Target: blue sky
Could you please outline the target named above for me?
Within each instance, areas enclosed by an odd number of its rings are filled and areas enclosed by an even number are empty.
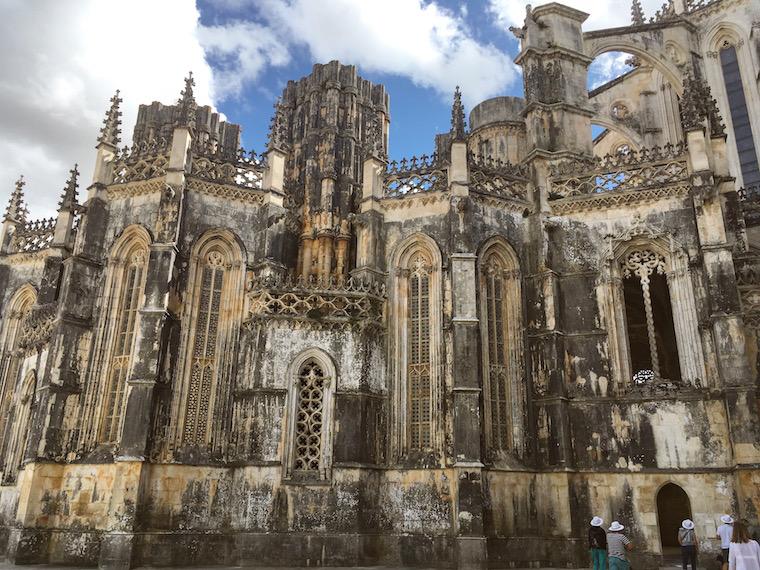
[[[74,163],[81,167],[80,194],[89,186],[94,159],[94,146],[109,99],[117,88],[123,98],[123,143],[129,143],[139,104],[154,101],[175,103],[189,69],[196,79],[196,96],[200,104],[212,104],[232,121],[241,124],[246,148],[263,151],[273,103],[287,81],[309,74],[314,63],[336,60],[357,66],[362,77],[384,84],[391,96],[391,158],[431,152],[435,134],[449,129],[451,99],[455,86],[461,85],[466,109],[494,95],[522,95],[522,75],[513,60],[520,46],[507,27],[523,23],[527,1],[521,0],[271,0],[81,0],[66,3],[59,0],[0,0],[3,16],[3,32],[0,36],[0,156],[0,202],[4,203],[20,173],[25,175],[27,201],[34,217],[54,215],[57,198]],[[629,24],[630,0],[593,0],[565,0],[565,4],[592,12],[584,27],[588,30]],[[607,54],[594,63],[591,85],[614,77],[623,70],[622,58]],[[643,0],[645,11],[651,15],[662,0]]]
[[[341,57],[341,63],[357,64],[361,76],[371,81],[384,84],[391,97],[391,126],[389,155],[393,158],[429,153],[433,150],[435,134],[449,131],[451,93],[445,92],[440,85],[421,85],[411,76],[393,72],[362,68],[361,58]],[[310,73],[313,63],[326,63],[328,60],[317,60],[308,45],[295,42],[289,45],[287,63],[263,65],[254,80],[244,85],[240,91],[232,94],[221,93],[216,106],[232,121],[242,125],[245,146],[258,150],[265,147],[267,129],[274,101],[290,79],[296,80]],[[523,96],[522,79],[519,68],[511,63],[519,51],[519,43],[506,28],[504,20],[495,17],[493,0],[476,0],[465,3],[448,0],[438,0],[435,4],[461,23],[462,33],[478,44],[491,47],[504,55],[504,77],[498,90],[486,93],[491,96],[500,95]],[[244,20],[265,28],[273,25],[266,11],[267,7],[256,2],[207,0],[199,0],[200,24],[206,27],[227,27]],[[621,73],[625,68],[617,54],[608,54],[592,65],[589,80],[591,86],[595,86]],[[206,57],[212,68],[221,69],[230,64],[230,53],[220,54],[209,51]],[[456,83],[462,86],[468,110],[481,99],[472,96],[468,89],[467,78],[463,77]]]

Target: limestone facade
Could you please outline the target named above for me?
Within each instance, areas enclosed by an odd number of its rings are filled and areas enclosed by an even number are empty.
[[[635,0],[631,27],[584,32],[586,13],[555,3],[528,10],[520,38],[525,97],[498,97],[475,106],[466,122],[459,91],[454,96],[451,132],[437,136],[435,155],[388,162],[389,98],[383,87],[362,79],[354,67],[332,62],[287,85],[273,115],[268,147],[262,156],[239,149],[240,128],[195,102],[191,76],[175,105],[141,105],[130,148],[120,149],[119,93],[113,97],[98,142],[96,168],[83,203],[78,202],[79,171],[73,168],[54,219],[31,221],[23,203],[24,180],[17,182],[3,221],[0,262],[0,548],[13,563],[62,563],[124,568],[140,565],[415,565],[471,568],[586,565],[586,528],[593,514],[623,521],[637,546],[636,567],[653,567],[668,545],[663,492],[675,484],[684,492],[707,559],[714,554],[716,519],[725,511],[757,523],[760,503],[760,422],[757,393],[760,346],[760,117],[760,6],[751,0],[673,0],[648,21]],[[634,69],[609,83],[588,91],[586,70],[595,57],[613,50],[635,55]],[[608,130],[593,140],[592,123]]]

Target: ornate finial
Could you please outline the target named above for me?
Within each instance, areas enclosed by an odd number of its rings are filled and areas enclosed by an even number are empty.
[[[461,99],[461,92],[459,86],[457,86],[454,93],[454,99],[451,114],[451,131],[453,136],[453,140],[458,141],[464,140],[465,136],[465,117],[464,108]]]
[[[698,81],[694,80],[688,71],[684,77],[683,85],[684,87],[684,93],[680,101],[681,107],[680,111],[682,126],[685,131],[691,131],[703,128],[702,120],[704,116],[702,108],[704,103],[699,99],[700,95],[699,90]]]
[[[78,178],[79,174],[78,167],[76,163],[71,171],[70,169],[70,175],[63,190],[60,202],[59,203],[59,211],[72,211],[77,205]]]
[[[717,103],[713,97],[708,83],[702,77],[692,77],[691,73],[687,71],[683,80],[684,94],[681,100],[681,117],[682,125],[685,131],[697,130],[704,127],[704,119],[708,121],[711,137],[720,137],[725,136],[725,127],[722,122],[722,118]]]
[[[193,88],[195,84],[191,70],[185,80],[185,86],[177,103],[179,111],[178,121],[181,126],[194,127],[195,125],[197,104],[195,100]]]
[[[283,151],[287,149],[288,141],[288,118],[282,101],[278,98],[274,105],[274,113],[271,119],[268,136],[268,149],[277,149]]]
[[[111,145],[117,148],[120,142],[121,126],[121,117],[120,104],[123,100],[119,97],[120,91],[116,90],[115,95],[110,100],[111,105],[103,121],[103,127],[101,128],[100,135],[97,142]]]
[[[377,112],[371,111],[368,120],[365,141],[368,156],[374,157],[383,160],[387,158],[385,150],[383,131],[381,122]]]
[[[22,223],[26,221],[28,211],[24,203],[23,194],[23,188],[26,183],[21,174],[15,184],[15,188],[12,194],[4,217],[4,221],[9,221],[17,223]]]
[[[637,26],[645,24],[645,17],[643,9],[640,0],[632,0],[631,13],[632,21],[632,25]]]

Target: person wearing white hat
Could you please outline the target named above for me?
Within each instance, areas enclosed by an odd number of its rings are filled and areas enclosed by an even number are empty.
[[[687,565],[691,564],[691,570],[696,570],[697,548],[698,543],[694,527],[694,523],[689,519],[684,519],[678,533],[678,541],[681,546],[682,562],[683,570],[687,570]]]
[[[588,531],[589,546],[591,554],[591,558],[593,565],[593,570],[606,570],[607,560],[607,536],[602,526],[604,522],[602,517],[594,516],[590,522],[589,533]]]
[[[633,545],[629,539],[621,532],[626,528],[617,521],[613,521],[609,528],[609,532],[607,536],[607,541],[609,561],[609,570],[630,570],[630,565],[626,553],[633,549]]]
[[[717,529],[717,536],[721,542],[722,570],[728,570],[729,553],[729,549],[733,532],[733,526],[734,520],[730,515],[725,514],[720,517],[722,524]]]

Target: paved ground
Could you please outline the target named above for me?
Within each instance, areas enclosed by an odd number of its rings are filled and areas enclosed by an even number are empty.
[[[77,570],[77,566],[54,566],[50,565],[30,566],[15,566],[6,562],[0,561],[0,570]],[[244,567],[239,566],[213,566],[208,568],[200,566],[193,566],[183,570],[237,570]],[[302,567],[297,568],[291,567],[279,566],[275,568],[256,567],[255,570],[307,570]],[[401,568],[393,568],[386,566],[363,566],[361,570],[406,570]],[[563,568],[535,568],[531,569],[523,568],[524,569],[516,568],[513,570],[567,570]],[[671,570],[677,568],[681,568],[681,564],[671,564],[662,567],[660,570]],[[353,568],[335,568],[331,567],[323,570],[353,570]],[[413,570],[426,570],[423,568],[416,568]],[[248,570],[254,570],[249,567],[245,567]],[[313,566],[308,570],[315,570]],[[178,568],[175,570],[182,570],[184,569]]]

